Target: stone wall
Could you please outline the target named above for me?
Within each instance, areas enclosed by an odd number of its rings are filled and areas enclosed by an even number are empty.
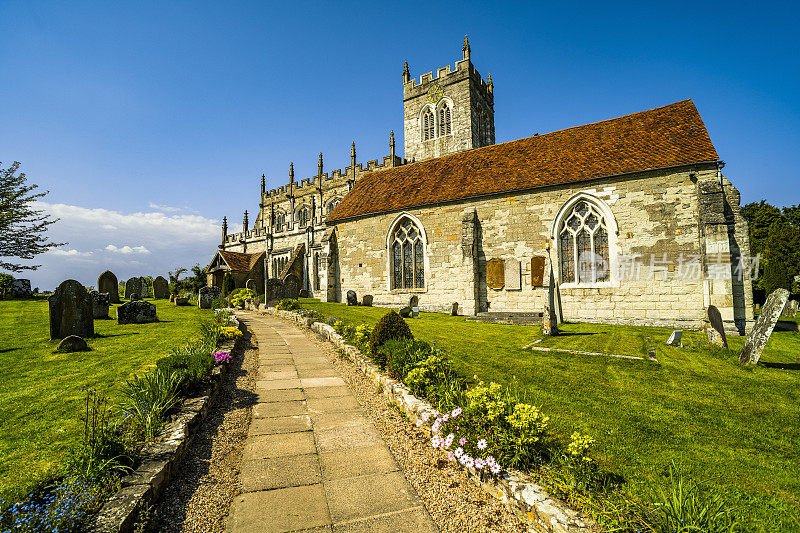
[[[462,309],[482,311],[541,312],[546,302],[550,263],[544,245],[552,235],[555,218],[564,204],[580,193],[600,200],[612,213],[616,232],[610,231],[610,255],[638,256],[638,279],[622,280],[617,276],[610,282],[584,286],[560,284],[564,319],[638,324],[700,326],[705,317],[706,264],[699,265],[703,273],[692,278],[689,271],[691,258],[706,262],[700,221],[700,184],[717,178],[716,165],[696,165],[691,168],[644,172],[629,176],[489,198],[469,202],[412,209],[406,212],[421,223],[427,241],[425,262],[426,288],[410,290],[391,290],[386,236],[401,213],[390,213],[338,223],[337,227],[338,266],[342,293],[353,288],[359,295],[374,294],[376,305],[406,305],[411,294],[418,294],[422,309],[445,311],[456,301]],[[486,261],[492,258],[520,261],[521,284],[518,290],[488,288],[486,282]],[[531,285],[531,257],[545,257],[544,277],[540,288]],[[726,319],[733,321],[735,307],[746,307],[732,298],[714,299]],[[478,287],[471,287],[470,261],[466,250],[473,250]],[[746,226],[729,227],[743,245],[746,240]],[[734,187],[726,181],[729,200],[737,200]],[[476,243],[464,245],[470,231]],[[720,230],[729,230],[723,213]],[[477,215],[473,223],[467,220],[472,209]],[[556,258],[556,245],[549,252]]]

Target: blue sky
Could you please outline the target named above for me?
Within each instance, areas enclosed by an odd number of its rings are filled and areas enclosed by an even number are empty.
[[[289,162],[293,160],[298,179],[315,174],[318,151],[324,152],[326,172],[349,164],[349,145],[355,139],[360,163],[388,154],[388,130],[395,129],[402,147],[402,65],[408,60],[413,77],[459,60],[464,33],[470,36],[473,63],[484,76],[491,72],[495,86],[496,138],[501,142],[609,118],[693,98],[731,178],[746,202],[764,199],[781,206],[800,203],[796,157],[800,143],[800,61],[796,49],[797,4],[678,3],[453,3],[153,2],[37,2],[0,0],[0,118],[0,162],[21,161],[30,180],[51,191],[42,207],[62,218],[50,233],[70,245],[38,258],[44,268],[29,274],[35,287],[50,288],[69,276],[91,285],[108,266],[120,277],[164,274],[175,267],[209,262],[219,238],[219,222],[223,215],[240,227],[244,209],[256,212],[261,173],[267,174],[269,188],[287,183]]]

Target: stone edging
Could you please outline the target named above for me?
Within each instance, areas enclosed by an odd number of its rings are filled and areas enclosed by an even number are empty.
[[[187,399],[173,416],[171,421],[162,428],[157,437],[157,442],[145,444],[141,452],[141,459],[139,467],[121,480],[122,488],[107,501],[96,516],[89,532],[94,533],[129,533],[132,529],[140,511],[149,507],[155,503],[163,492],[184,455],[197,429],[208,413],[210,402],[216,395],[223,377],[227,371],[227,364],[214,367],[212,374],[212,384],[201,396]],[[241,338],[223,341],[217,349],[231,353],[239,344]],[[239,323],[238,328],[243,331],[244,325]]]
[[[455,463],[470,478],[485,490],[500,500],[513,510],[537,531],[549,533],[590,533],[596,529],[594,522],[583,513],[573,510],[564,502],[550,496],[541,485],[532,481],[530,477],[521,472],[513,470],[503,470],[498,478],[486,475],[475,469]],[[336,333],[332,326],[303,316],[295,312],[280,310],[271,307],[260,311],[296,322],[299,326],[307,328],[317,333],[341,350],[356,363],[362,372],[380,388],[385,396],[400,406],[412,422],[419,420],[424,413],[432,414],[435,410],[431,404],[414,396],[404,384],[385,375],[355,347],[347,344],[342,336]],[[430,435],[430,427],[424,423],[420,428]]]

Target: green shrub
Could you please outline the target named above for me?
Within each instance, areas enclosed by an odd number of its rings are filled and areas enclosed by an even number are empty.
[[[136,434],[140,435],[145,439],[151,439],[162,425],[165,413],[179,402],[178,391],[181,380],[178,372],[171,372],[163,368],[158,368],[142,376],[137,376],[127,381],[122,390],[122,399],[121,406],[124,417],[132,423]]]
[[[426,358],[431,352],[431,347],[427,342],[411,339],[394,339],[386,342],[378,350],[378,356],[373,356],[385,361],[385,366],[391,378],[403,380],[416,363]]]
[[[166,372],[171,372],[177,374],[181,391],[186,394],[193,390],[206,378],[210,375],[214,365],[214,360],[211,354],[216,346],[216,343],[200,340],[172,350],[170,355],[157,361],[157,368]]]
[[[235,290],[230,296],[229,298],[233,307],[243,307],[245,300],[250,299],[255,297],[255,292],[251,289],[244,288],[240,288]]]
[[[230,272],[225,272],[223,277],[222,288],[222,292],[226,297],[229,293],[235,289],[235,283],[233,278]]]
[[[295,299],[291,299],[285,298],[280,301],[275,308],[282,310],[295,311],[301,308],[299,301]]]
[[[380,347],[386,342],[392,339],[413,339],[413,335],[409,327],[400,315],[396,311],[392,310],[383,316],[376,324],[371,334],[369,344],[369,350],[370,354],[377,354]],[[386,363],[384,360],[381,369],[385,368]]]
[[[215,299],[212,301],[211,308],[213,309],[228,308],[229,304],[227,300],[225,299],[219,298],[221,299]]]

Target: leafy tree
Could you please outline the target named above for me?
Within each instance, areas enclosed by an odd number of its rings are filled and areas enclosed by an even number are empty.
[[[187,268],[178,268],[173,272],[168,272],[169,280],[169,286],[170,294],[175,295],[179,294],[183,287],[183,281],[179,280],[179,276],[183,273],[187,272]]]
[[[749,227],[750,246],[751,254],[755,255],[759,253],[764,254],[767,240],[771,226],[782,217],[780,209],[766,202],[766,199],[759,202],[753,202],[745,205],[741,210],[743,217],[747,220]]]
[[[1,258],[32,259],[36,256],[52,248],[68,244],[50,242],[45,235],[47,227],[59,220],[46,215],[40,210],[34,209],[32,205],[37,199],[46,195],[50,191],[34,192],[38,185],[26,183],[26,174],[17,172],[21,163],[15,162],[6,169],[0,168],[0,268],[13,272],[20,272],[24,270],[36,270],[40,265],[24,265],[19,263],[6,261]]]
[[[12,283],[14,279],[10,274],[0,273],[0,298],[4,298]]]
[[[794,206],[783,207],[782,212],[783,216],[795,227],[800,227],[800,204]]]
[[[793,226],[787,219],[779,219],[770,227],[765,246],[764,263],[764,274],[761,280],[761,286],[768,294],[778,288],[784,288],[792,292],[794,278],[800,271],[800,228]]]
[[[199,289],[207,285],[206,267],[202,267],[198,264],[197,264],[191,268],[192,276],[187,277],[184,281],[184,285],[185,289],[198,294]]]

